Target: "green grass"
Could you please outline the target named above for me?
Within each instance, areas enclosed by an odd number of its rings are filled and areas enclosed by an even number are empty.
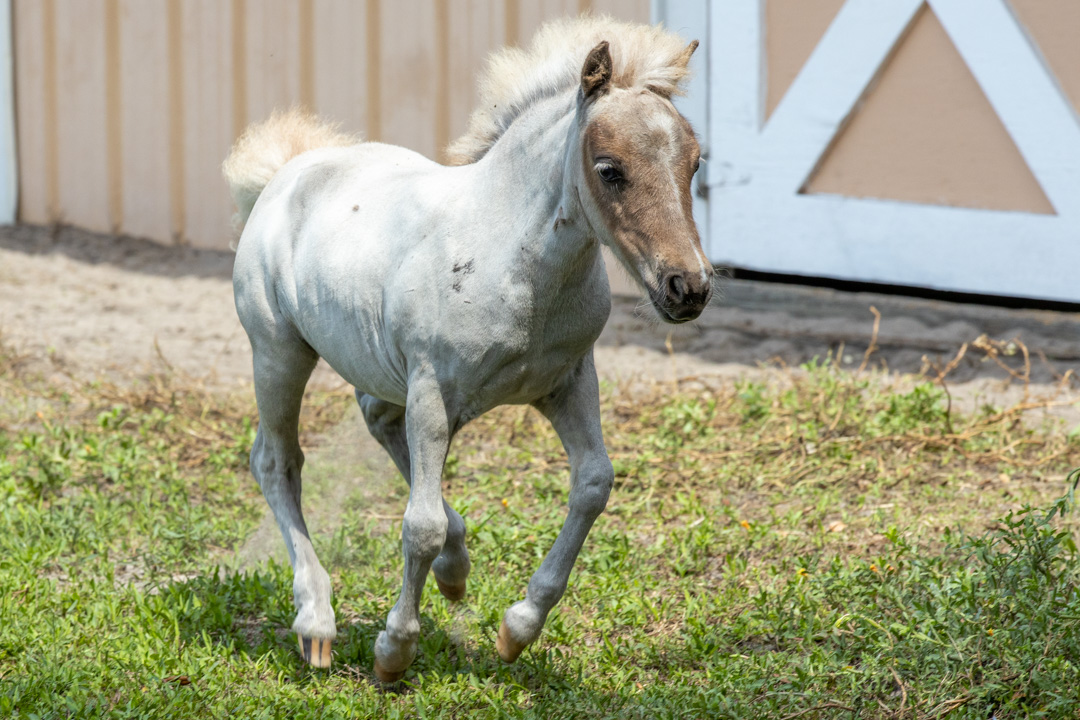
[[[779,383],[641,397],[604,389],[604,425],[617,476],[608,512],[596,523],[567,591],[538,642],[512,667],[498,662],[493,639],[503,610],[517,600],[562,523],[569,470],[557,439],[536,412],[505,408],[471,424],[457,439],[446,472],[447,495],[467,519],[474,568],[465,602],[451,606],[428,584],[424,591],[419,654],[403,685],[390,693],[372,683],[372,645],[401,584],[400,522],[379,519],[403,510],[402,497],[390,494],[375,508],[351,497],[341,525],[315,543],[333,577],[339,630],[331,673],[304,668],[288,630],[292,617],[290,570],[272,563],[259,572],[218,571],[263,515],[263,502],[245,467],[255,419],[249,397],[219,395],[159,378],[130,389],[96,385],[61,392],[0,363],[0,717],[757,718],[1080,717],[1080,564],[1066,476],[1080,454],[1080,439],[1061,428],[1034,426],[1017,410],[983,409],[976,417],[949,415],[941,391],[923,383],[905,391],[825,365],[810,366]],[[318,430],[340,418],[350,399],[323,395],[311,397],[306,427]]]

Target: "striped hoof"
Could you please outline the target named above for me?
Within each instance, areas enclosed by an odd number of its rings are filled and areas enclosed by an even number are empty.
[[[463,581],[459,584],[453,585],[445,583],[436,578],[436,583],[441,594],[448,600],[452,602],[458,602],[464,597],[466,589],[466,581]]]
[[[312,666],[318,668],[329,668],[331,664],[331,639],[308,638],[298,635],[298,642],[301,654],[306,662]]]
[[[504,620],[501,624],[496,641],[496,648],[502,661],[509,664],[515,662],[526,646],[517,642],[512,638]]]

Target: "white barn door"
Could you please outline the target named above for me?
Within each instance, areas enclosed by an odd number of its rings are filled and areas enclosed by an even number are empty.
[[[13,82],[13,41],[11,21],[12,13],[11,0],[0,0],[0,225],[12,225],[16,219],[17,191],[17,163],[14,119],[15,115],[15,96]]]
[[[715,263],[768,272],[925,287],[964,292],[1080,302],[1080,120],[1043,57],[1006,0],[846,0],[771,115],[765,118],[764,0],[654,0],[654,17],[676,31],[702,39],[697,83],[681,106],[703,137],[707,153],[701,196],[696,211],[710,257]],[[1053,208],[1051,212],[1003,211],[804,192],[810,179],[924,5],[935,14]]]

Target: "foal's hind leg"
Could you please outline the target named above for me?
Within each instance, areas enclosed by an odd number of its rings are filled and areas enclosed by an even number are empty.
[[[301,510],[301,470],[304,459],[298,440],[298,419],[304,389],[317,360],[315,352],[295,341],[275,338],[272,344],[253,341],[256,396],[260,419],[259,430],[251,452],[251,468],[275,517],[284,539],[294,573],[293,592],[297,614],[293,625],[305,660],[316,667],[329,667],[331,641],[336,635],[335,617],[330,603],[331,589],[330,578],[316,557]]]
[[[411,483],[409,448],[405,426],[405,408],[356,391],[356,397],[370,431],[392,458],[406,481]],[[448,522],[446,539],[440,554],[433,563],[432,567],[439,590],[448,600],[459,601],[464,595],[471,565],[465,542],[466,527],[463,518],[443,499],[443,506]]]

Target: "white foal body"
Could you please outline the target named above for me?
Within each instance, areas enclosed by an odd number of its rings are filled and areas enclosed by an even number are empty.
[[[577,200],[550,195],[551,178],[534,175],[542,156],[521,156],[506,164],[496,151],[475,165],[444,167],[400,147],[366,143],[354,147],[313,150],[288,163],[265,189],[249,220],[238,248],[234,281],[240,317],[276,315],[289,324],[310,347],[361,392],[404,406],[412,375],[428,364],[455,378],[448,403],[467,420],[501,403],[530,401],[548,392],[567,368],[589,350],[607,319],[611,301],[597,239],[588,235]],[[562,154],[553,141],[566,141],[566,121],[556,126],[563,138],[537,136],[536,153]]]
[[[233,274],[237,312],[252,343],[260,427],[252,452],[252,469],[281,528],[294,568],[295,631],[308,662],[329,665],[329,642],[336,634],[329,577],[315,554],[300,509],[300,474],[303,461],[296,434],[303,389],[319,356],[354,386],[367,424],[412,486],[403,522],[404,577],[402,591],[375,646],[376,673],[383,682],[399,679],[416,654],[420,593],[430,568],[445,596],[460,600],[470,568],[463,519],[442,500],[441,475],[451,438],[466,422],[502,403],[531,403],[550,419],[569,454],[572,480],[567,523],[519,602],[505,612],[497,650],[509,662],[539,635],[547,615],[563,594],[578,553],[612,486],[613,472],[603,442],[592,348],[610,312],[610,295],[600,247],[607,243],[640,279],[664,318],[674,322],[697,316],[708,300],[708,279],[689,212],[689,182],[697,144],[665,94],[617,81],[607,43],[600,43],[582,64],[580,56],[562,60],[581,68],[581,80],[537,94],[490,138],[476,131],[459,142],[470,163],[443,167],[401,147],[328,141],[326,128],[308,131],[301,116],[277,116],[240,143],[225,168],[246,220]],[[603,131],[602,115],[618,119],[620,110],[636,114],[658,149],[625,151],[638,160],[614,157],[601,146],[628,142]],[[604,19],[569,24],[592,46],[597,32],[623,32],[628,27]],[[684,69],[693,45],[670,61]],[[259,179],[251,169],[258,160],[270,168]],[[618,163],[619,179],[609,182],[607,166]],[[291,148],[281,137],[283,124],[293,136]],[[483,111],[473,125],[491,122]]]

